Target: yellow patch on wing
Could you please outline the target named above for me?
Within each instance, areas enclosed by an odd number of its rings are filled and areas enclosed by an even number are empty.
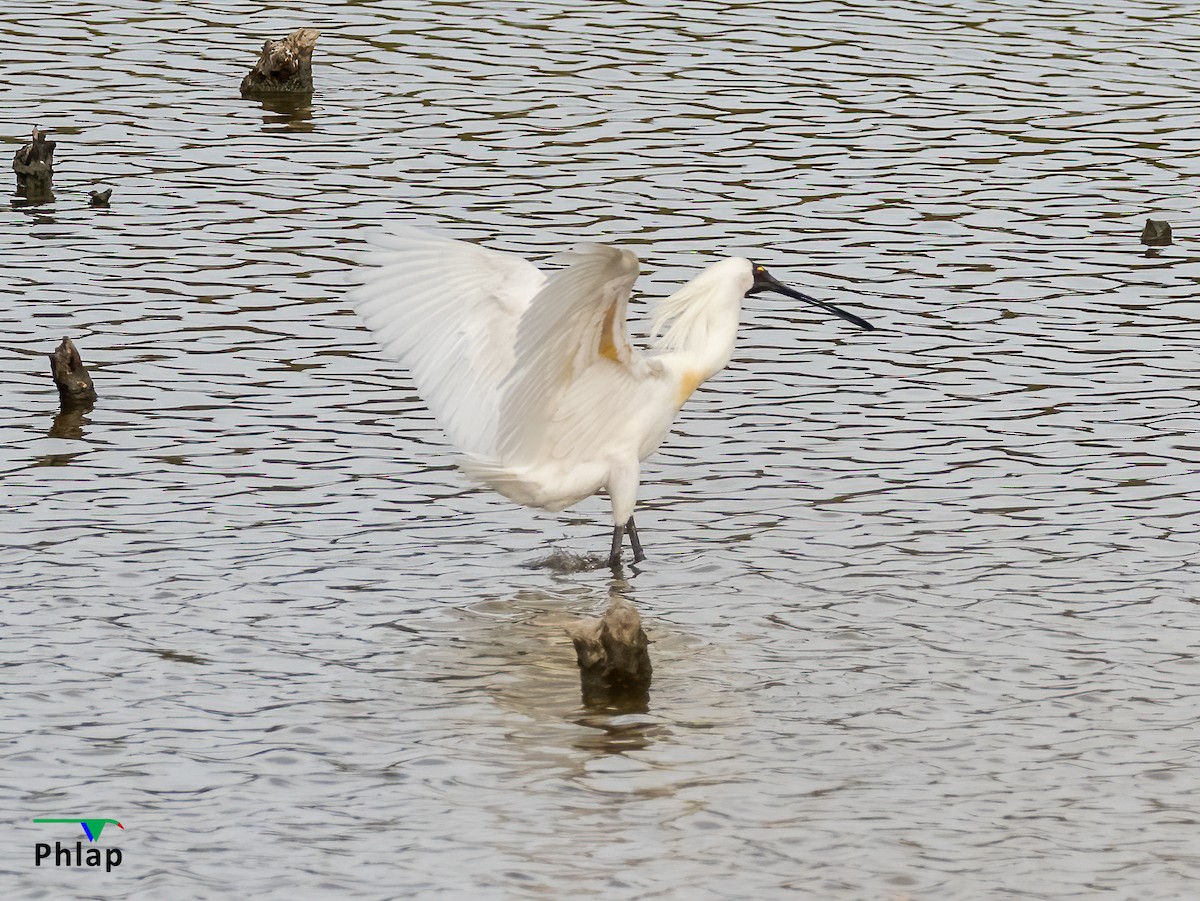
[[[614,335],[615,319],[618,304],[614,302],[609,308],[603,321],[598,351],[601,356],[613,362],[618,363],[622,361],[621,354],[617,347]]]
[[[691,395],[705,380],[703,373],[697,370],[685,370],[681,376],[679,386],[677,390],[676,400],[678,405],[682,406]]]

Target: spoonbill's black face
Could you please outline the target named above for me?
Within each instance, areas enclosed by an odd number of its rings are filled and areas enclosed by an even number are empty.
[[[766,291],[772,291],[819,307],[866,330],[872,330],[874,327],[861,318],[829,303],[811,297],[787,286],[769,274],[763,265],[752,264],[752,268],[754,280],[752,286],[746,293],[750,295]]]

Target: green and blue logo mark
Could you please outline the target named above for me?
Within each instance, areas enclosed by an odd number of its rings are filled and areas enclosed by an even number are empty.
[[[124,831],[123,825],[119,821],[109,818],[102,819],[96,818],[76,818],[34,818],[33,823],[79,823],[82,827],[85,834],[90,842],[95,842],[100,836],[105,824],[115,824]]]
[[[74,848],[56,841],[52,849],[49,843],[39,842],[35,844],[35,866],[40,867],[53,856],[53,867],[98,867],[103,864],[107,873],[121,865],[123,856],[121,849],[113,847],[105,848],[102,856],[100,848],[89,848],[85,851],[82,841],[76,841]],[[36,818],[32,821],[37,824],[77,824],[81,826],[90,844],[97,841],[106,825],[115,824],[121,829],[125,828],[118,820],[110,818],[82,817],[62,818]]]

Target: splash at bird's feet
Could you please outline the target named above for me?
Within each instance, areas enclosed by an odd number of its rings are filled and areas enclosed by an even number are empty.
[[[610,568],[609,557],[603,554],[578,554],[556,548],[547,555],[521,564],[524,569],[544,569],[560,575],[569,575],[597,570]]]

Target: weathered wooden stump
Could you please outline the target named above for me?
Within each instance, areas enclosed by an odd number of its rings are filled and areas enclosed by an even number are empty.
[[[626,705],[630,702],[644,704],[648,699],[652,671],[647,638],[641,627],[640,616],[632,603],[618,595],[613,597],[606,613],[600,618],[587,620],[567,626],[566,631],[574,643],[579,665],[583,700],[586,706]]]
[[[46,133],[34,127],[31,142],[24,145],[15,153],[12,165],[17,181],[17,192],[33,203],[52,199],[53,154],[56,146],[56,142],[46,140]]]
[[[240,90],[243,97],[276,93],[311,93],[313,89],[311,58],[319,33],[316,29],[300,28],[281,40],[265,41],[259,60],[241,83]]]
[[[64,411],[85,407],[91,408],[97,397],[91,378],[83,364],[78,350],[69,338],[64,338],[54,352],[49,355],[52,375],[59,391],[60,405]]]
[[[56,142],[46,140],[46,133],[35,127],[33,130],[31,142],[24,145],[14,154],[13,168],[17,175],[18,187],[29,179],[42,179],[49,180],[53,174],[53,154],[56,146]]]

